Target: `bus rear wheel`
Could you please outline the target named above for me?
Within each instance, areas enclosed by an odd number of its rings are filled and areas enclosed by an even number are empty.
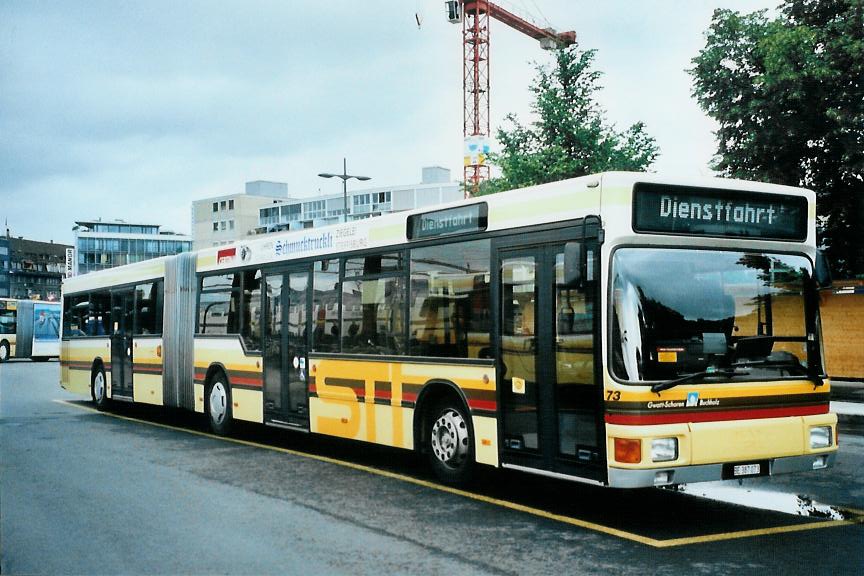
[[[429,457],[434,473],[444,483],[450,485],[462,485],[469,481],[473,473],[475,463],[473,435],[469,418],[461,403],[445,400],[432,409],[427,437]]]
[[[209,418],[210,426],[213,432],[219,435],[226,435],[230,433],[232,425],[232,413],[230,393],[226,378],[221,374],[215,374],[212,379],[209,387],[205,396],[206,404],[205,408]]]
[[[10,355],[10,347],[7,341],[3,340],[5,341],[0,342],[0,363],[4,363],[9,359]]]
[[[106,378],[104,368],[100,364],[93,372],[91,376],[91,397],[97,409],[101,411],[106,409],[108,404]]]

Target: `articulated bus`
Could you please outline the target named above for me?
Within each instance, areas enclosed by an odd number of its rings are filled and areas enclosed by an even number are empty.
[[[61,306],[60,302],[21,300],[0,298],[0,364],[12,358],[30,358],[35,361],[44,361],[60,355],[60,330]]]
[[[720,179],[669,180],[650,174],[606,173],[332,226],[275,234],[76,277],[65,281],[61,376],[63,388],[89,396],[100,410],[116,400],[183,408],[207,415],[215,433],[227,434],[236,420],[424,452],[441,481],[460,484],[480,464],[607,486],[631,488],[761,476],[830,468],[837,449],[836,415],[829,412],[829,384],[823,371],[818,310],[814,193],[804,189]]]

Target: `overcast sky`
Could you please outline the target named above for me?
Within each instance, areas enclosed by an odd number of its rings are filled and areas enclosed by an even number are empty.
[[[446,21],[443,0],[295,1],[109,1],[43,2],[32,0],[0,1],[0,221],[6,220],[14,236],[71,243],[74,220],[99,217],[160,224],[177,232],[190,233],[191,200],[242,191],[247,180],[285,181],[293,198],[341,191],[341,181],[319,179],[317,172],[339,172],[345,155],[350,173],[372,176],[371,186],[419,183],[422,166],[443,165],[462,178],[462,72],[461,27]],[[705,174],[714,149],[713,126],[691,98],[692,80],[684,71],[702,46],[714,7],[726,7],[744,11],[775,7],[776,1],[742,0],[513,0],[500,3],[560,30],[576,30],[581,49],[597,48],[596,68],[603,72],[601,103],[619,130],[642,120],[662,151],[654,170],[688,175]],[[551,61],[536,42],[493,20],[491,27],[492,132],[508,112],[529,120],[534,64]]]

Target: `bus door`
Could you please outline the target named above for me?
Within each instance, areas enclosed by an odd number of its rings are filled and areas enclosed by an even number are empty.
[[[112,321],[111,342],[111,396],[132,400],[133,396],[133,345],[132,336],[134,329],[134,290],[126,290],[111,292],[111,317]]]
[[[605,480],[605,446],[601,406],[602,384],[599,359],[599,332],[595,316],[599,282],[593,281],[599,272],[597,243],[583,242],[583,246],[593,251],[586,260],[591,270],[590,281],[579,287],[565,284],[565,242],[547,243],[524,248],[524,238],[520,247],[499,245],[497,252],[498,289],[497,357],[502,409],[502,463],[505,467],[538,469],[599,481]]]
[[[305,267],[272,272],[265,275],[264,334],[264,373],[265,419],[267,423],[308,430],[308,342],[310,318],[311,294],[310,269]]]

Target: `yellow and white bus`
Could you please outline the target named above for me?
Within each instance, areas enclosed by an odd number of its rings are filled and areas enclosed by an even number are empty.
[[[29,358],[35,361],[45,361],[52,357],[57,358],[60,353],[60,328],[61,306],[60,302],[0,298],[0,364],[12,358]]]
[[[831,467],[837,447],[836,416],[829,412],[829,385],[822,367],[816,278],[815,195],[807,190],[750,182],[714,179],[670,180],[649,174],[606,173],[328,227],[256,237],[235,244],[129,265],[65,281],[62,387],[91,397],[100,409],[111,401],[133,401],[205,412],[216,433],[228,433],[235,419],[424,452],[443,481],[461,483],[478,463],[614,487],[641,487],[769,475]]]

